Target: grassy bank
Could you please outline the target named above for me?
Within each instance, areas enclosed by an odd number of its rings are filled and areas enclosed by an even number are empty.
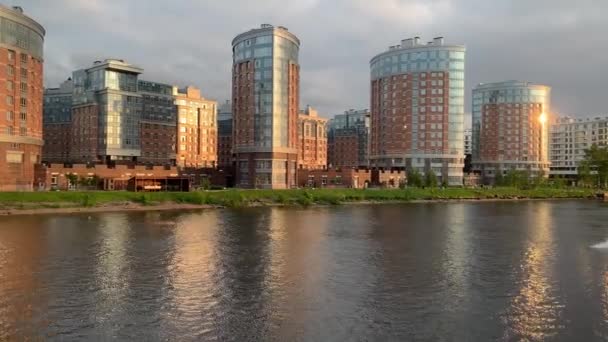
[[[0,209],[73,208],[84,208],[127,205],[131,204],[149,206],[170,204],[208,205],[226,207],[241,207],[267,205],[298,205],[305,206],[317,204],[329,204],[334,205],[351,202],[403,202],[427,200],[450,200],[517,199],[589,198],[595,194],[592,189],[579,189],[569,188],[565,189],[543,188],[524,190],[514,188],[502,187],[493,189],[431,188],[423,189],[419,188],[397,189],[368,189],[364,190],[350,189],[246,190],[236,190],[178,193],[89,192],[10,192],[0,193]]]

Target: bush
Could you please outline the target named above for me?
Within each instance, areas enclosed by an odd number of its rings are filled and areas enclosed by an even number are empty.
[[[407,171],[407,184],[408,186],[417,187],[422,187],[423,185],[422,177],[419,171],[415,169],[412,169]]]
[[[428,170],[425,175],[425,186],[432,188],[433,188],[437,187],[438,183],[438,180],[436,175],[434,171],[430,170]]]

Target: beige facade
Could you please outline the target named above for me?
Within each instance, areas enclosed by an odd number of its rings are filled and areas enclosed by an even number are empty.
[[[217,163],[217,102],[203,98],[199,89],[190,86],[183,89],[174,88],[173,93],[177,110],[177,165],[181,167],[215,167]]]
[[[309,106],[299,114],[298,123],[298,169],[324,169],[327,165],[327,119],[319,117],[316,110]]]

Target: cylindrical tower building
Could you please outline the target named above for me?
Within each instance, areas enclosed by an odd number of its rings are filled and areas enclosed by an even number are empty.
[[[236,183],[238,187],[249,188],[288,188],[296,185],[297,145],[297,123],[299,108],[299,66],[298,57],[300,42],[298,38],[283,27],[274,27],[270,25],[263,25],[258,29],[254,29],[239,35],[232,41],[233,51],[232,98],[233,102],[233,148],[236,166]]]
[[[532,176],[539,175],[547,176],[549,171],[548,147],[549,147],[548,135],[550,108],[550,87],[542,85],[518,81],[507,81],[495,83],[481,84],[473,89],[473,119],[472,123],[473,135],[473,170],[480,172],[485,183],[493,183],[497,173],[504,174],[510,170],[525,171]]]
[[[43,81],[43,45],[45,30],[40,24],[23,14],[22,8],[18,7],[9,8],[0,5],[0,76],[4,82],[0,88],[0,162],[0,191],[32,190],[34,183],[34,168],[40,161],[43,142],[42,135]]]
[[[400,45],[392,46],[386,51],[374,57],[370,62],[371,72],[371,120],[370,163],[371,167],[416,170],[420,172],[434,172],[441,182],[451,185],[462,185],[464,161],[464,85],[465,47],[460,45],[445,45],[442,37],[438,37],[425,44],[418,37],[403,40]]]

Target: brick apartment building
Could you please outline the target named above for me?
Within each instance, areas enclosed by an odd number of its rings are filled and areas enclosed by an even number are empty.
[[[308,105],[306,110],[300,112],[298,119],[298,169],[323,169],[327,167],[327,119],[319,117],[317,111]]]
[[[140,80],[138,83],[138,91],[142,96],[142,105],[140,125],[141,145],[141,155],[138,161],[145,164],[160,165],[166,164],[175,165],[176,161],[176,144],[177,124],[176,113],[173,95],[173,86],[165,84]]]
[[[215,167],[217,162],[217,102],[205,99],[200,95],[200,90],[194,87],[187,87],[183,89],[174,88],[174,97],[178,115],[177,132],[178,141],[177,162],[178,166],[183,167]]]
[[[233,146],[236,170],[236,186],[246,188],[288,188],[296,186],[297,152],[297,124],[299,108],[299,39],[285,28],[280,26],[262,25],[261,27],[240,34],[232,40],[233,54],[232,83],[233,123]]]
[[[440,180],[452,185],[462,185],[464,161],[464,83],[465,47],[460,45],[446,45],[441,36],[424,45],[417,37],[403,40],[400,45],[393,46],[373,58],[370,63],[371,71],[371,118],[370,161],[371,167],[414,169],[423,172],[434,171]]]
[[[43,48],[45,32],[44,28],[38,23],[24,14],[21,7],[6,7],[0,5],[0,71],[0,75],[3,79],[2,96],[0,103],[0,167],[0,191],[33,190],[35,166],[40,160],[43,143],[42,129],[43,87]]]
[[[328,127],[328,166],[335,168],[348,168],[367,167],[369,164],[369,153],[368,146],[370,126],[370,115],[368,110],[354,110],[352,109],[342,114],[335,115],[329,122]]]
[[[517,81],[481,84],[473,89],[472,155],[472,164],[473,170],[481,174],[483,183],[493,183],[497,173],[505,174],[510,170],[528,171],[532,176],[541,174],[545,176],[549,175],[549,127],[548,116],[550,112],[550,90],[547,86]]]

